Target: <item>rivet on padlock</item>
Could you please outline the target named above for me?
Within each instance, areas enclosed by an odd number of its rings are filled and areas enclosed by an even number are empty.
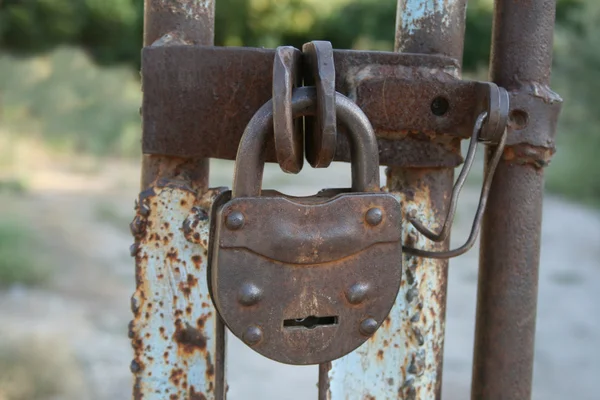
[[[236,161],[233,190],[218,198],[213,207],[209,277],[211,296],[220,315],[233,334],[259,353],[274,360],[290,364],[318,364],[338,358],[357,348],[376,332],[394,304],[401,282],[401,207],[396,197],[380,191],[377,141],[370,123],[360,108],[347,98],[337,93],[336,110],[338,119],[348,127],[348,138],[352,148],[352,189],[327,190],[310,197],[290,197],[274,191],[262,191],[261,184],[263,169],[262,154],[272,122],[272,106],[269,101],[255,115],[249,123],[241,140]],[[294,92],[292,103],[294,117],[315,115],[315,88],[302,87]]]

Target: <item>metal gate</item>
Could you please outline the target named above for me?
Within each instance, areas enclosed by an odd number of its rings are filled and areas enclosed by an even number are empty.
[[[319,399],[435,399],[441,397],[448,259],[459,252],[436,256],[432,253],[448,251],[448,235],[430,241],[418,224],[441,227],[453,205],[454,168],[461,164],[460,141],[469,138],[479,112],[495,110],[494,99],[503,88],[511,103],[499,132],[506,132],[496,167],[494,163],[500,141],[490,137],[486,153],[486,179],[483,192],[482,225],[472,392],[472,399],[530,399],[531,393],[544,168],[554,152],[554,135],[561,99],[549,89],[555,7],[555,0],[495,0],[490,80],[493,84],[460,80],[467,0],[398,0],[394,53],[333,51],[336,89],[355,101],[368,116],[378,137],[381,165],[387,165],[387,190],[401,200],[406,222],[401,233],[404,246],[421,250],[403,252],[403,278],[393,309],[372,338],[354,352],[319,366]],[[135,355],[130,368],[135,376],[134,399],[224,399],[227,391],[225,380],[225,328],[211,301],[207,276],[211,205],[223,189],[208,189],[209,157],[234,159],[243,129],[260,106],[272,96],[274,50],[213,48],[215,0],[146,0],[143,63],[143,146],[142,187],[131,228],[135,241],[130,250],[136,261],[136,291],[130,302],[134,317],[129,328]],[[335,159],[348,160],[347,144],[339,141]],[[266,159],[277,161],[271,148]],[[479,227],[476,220],[471,245]]]

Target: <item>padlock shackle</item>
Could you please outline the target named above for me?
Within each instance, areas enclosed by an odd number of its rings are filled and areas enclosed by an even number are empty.
[[[357,105],[344,95],[336,92],[336,114],[339,121],[347,127],[351,151],[352,190],[358,192],[380,192],[379,157],[378,144],[371,124],[364,112]],[[261,194],[265,155],[265,150],[268,138],[273,135],[273,108],[272,101],[270,100],[257,111],[248,124],[241,139],[236,157],[232,197],[257,197]],[[292,97],[292,110],[294,118],[316,115],[316,91],[314,87],[301,87],[294,90]]]

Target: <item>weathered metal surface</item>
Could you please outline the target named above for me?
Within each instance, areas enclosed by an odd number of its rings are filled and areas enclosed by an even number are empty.
[[[257,109],[273,95],[273,50],[242,48],[219,48],[196,46],[183,46],[169,41],[170,46],[154,46],[143,50],[143,85],[145,89],[143,151],[148,154],[168,154],[176,156],[202,156],[235,159],[235,146],[228,143],[238,143],[245,126]],[[457,166],[460,162],[457,138],[467,138],[480,111],[488,111],[490,84],[457,80],[458,63],[453,58],[410,54],[334,50],[336,90],[354,100],[372,121],[379,139],[380,159],[383,165],[424,166]],[[536,147],[553,143],[553,130],[543,136],[530,133],[555,125],[560,104],[542,90],[534,87],[523,93],[511,93],[513,122],[520,129],[508,135],[507,144],[527,143]],[[349,147],[344,138],[338,136],[335,159],[349,161]],[[272,146],[268,144],[267,161],[277,161]],[[526,124],[519,126],[519,116],[523,116]]]
[[[355,351],[340,359],[320,366],[319,399],[324,400],[369,399],[439,399],[445,320],[445,303],[447,262],[404,254],[402,260],[398,259],[398,263],[403,263],[404,269],[401,286],[394,306],[389,315],[374,336]],[[451,170],[445,170],[441,177],[437,170],[404,170],[388,168],[388,187],[401,201],[405,215],[414,214],[417,218],[433,225],[442,219],[445,198],[439,195],[445,190],[449,191],[451,184]],[[440,251],[446,244],[433,244],[418,233],[411,224],[403,224],[402,241],[410,246]]]
[[[261,197],[235,198],[223,205],[216,214],[211,267],[212,297],[221,316],[231,331],[254,350],[267,357],[280,362],[299,365],[316,364],[343,356],[365,342],[384,321],[396,299],[401,278],[401,243],[400,239],[401,211],[399,202],[392,195],[381,193],[350,193],[302,198],[285,197],[275,192],[264,192]],[[232,224],[231,219],[242,220],[243,224]]]
[[[333,57],[333,49],[331,43],[326,41],[313,41],[302,45],[305,67],[304,82],[305,86],[315,86],[317,93],[317,112],[315,116],[305,118],[305,149],[306,157],[311,166],[315,168],[327,168],[334,159],[337,139],[337,128],[335,106],[336,95],[335,82],[336,73]]]
[[[508,144],[496,172],[482,229],[474,360],[473,365],[472,399],[505,399],[508,387],[512,399],[530,399],[533,367],[543,189],[543,170],[554,151],[554,130],[556,121],[544,116],[535,124],[530,112],[528,119],[526,115],[512,115],[508,130],[518,134],[517,127],[525,122],[530,135],[540,138],[549,137],[553,139],[533,146],[529,143]],[[535,0],[525,1],[497,0],[495,6],[491,74],[492,80],[523,99],[557,105],[559,98],[549,87],[552,58],[552,47],[554,20],[556,2],[552,0]],[[492,156],[488,150],[487,159]]]
[[[167,40],[171,38],[175,38],[189,44],[212,45],[214,40],[214,22],[215,0],[145,0],[144,33],[144,42],[147,47],[163,37]]]
[[[130,250],[136,258],[136,291],[132,299],[133,320],[129,328],[135,355],[131,368],[135,376],[133,395],[134,399],[177,399],[204,400],[225,398],[224,370],[224,329],[209,298],[206,274],[206,251],[208,235],[206,216],[215,193],[207,192],[209,160],[198,157],[168,157],[161,155],[144,155],[142,163],[142,191],[132,229],[137,239]],[[212,45],[214,34],[214,0],[145,0],[144,45],[158,48],[184,44]],[[144,93],[145,102],[153,93]],[[184,222],[190,229],[183,231]]]
[[[209,231],[209,210],[217,191],[210,191],[202,196],[187,186],[185,181],[164,181],[142,192],[138,201],[137,212],[130,228],[136,240],[131,249],[136,261],[136,290],[130,302],[134,316],[129,332],[135,355],[130,367],[135,377],[133,397],[137,399],[222,399],[224,391],[223,327],[218,319],[207,290],[207,255]]]
[[[460,63],[462,59],[464,41],[466,6],[468,0],[398,0],[395,43],[396,51],[407,53],[439,54],[454,58]]]
[[[304,137],[302,127],[302,119],[294,119],[292,111],[292,90],[301,84],[301,74],[300,67],[301,53],[298,49],[288,46],[277,47],[273,67],[273,81],[272,92],[273,114],[274,142],[277,160],[282,170],[289,173],[298,173],[302,168],[304,160]]]
[[[184,157],[195,156],[235,159],[237,146],[245,127],[258,108],[272,97],[272,72],[274,51],[265,49],[196,47],[192,46],[145,47],[142,55],[143,85],[146,95],[143,106],[143,153],[148,154],[167,154]],[[398,60],[393,53],[334,51],[335,65],[339,66],[336,77],[336,90],[351,97],[375,123],[376,132],[379,136],[380,160],[383,164],[458,165],[461,160],[457,143],[450,138],[441,138],[435,143],[428,139],[434,133],[443,133],[447,126],[462,124],[474,114],[472,96],[474,89],[465,88],[460,82],[453,82],[450,75],[444,72],[444,66],[456,64],[453,60],[441,57],[404,57]],[[383,87],[384,76],[375,76],[372,90],[368,86],[374,74],[362,73],[365,79],[355,80],[355,72],[348,72],[353,81],[345,81],[345,71],[368,71],[370,64],[393,62],[387,69],[403,69],[404,63],[413,67],[416,62],[429,62],[431,74],[437,79],[431,79],[431,88],[424,97],[414,91],[416,83],[400,72],[404,78],[397,88],[402,94],[392,94]],[[443,119],[430,113],[430,104],[436,94],[454,98],[451,109]],[[343,136],[338,134],[336,159],[349,161],[349,147]],[[379,114],[383,108],[370,102],[382,98],[390,103],[388,110],[394,108],[402,98],[401,106],[393,113]],[[408,128],[421,126],[423,120],[428,121],[427,130],[440,128],[427,135],[411,134]],[[277,162],[273,145],[269,142],[265,159],[270,162]],[[407,129],[394,138],[389,135],[399,124]],[[410,105],[416,103],[427,112],[421,117]],[[394,78],[390,77],[387,87],[392,87]],[[413,88],[405,93],[406,85]],[[423,73],[415,73],[416,78]],[[406,123],[398,122],[404,118]]]
[[[238,144],[245,126],[257,110],[272,97],[273,62],[275,54],[273,50],[261,49],[217,47],[202,47],[200,52],[194,46],[164,46],[160,47],[146,47],[142,54],[142,83],[144,92],[143,107],[143,133],[142,146],[144,154],[163,154],[184,157],[211,157],[235,160]],[[271,139],[269,143],[268,159],[272,161],[277,161]]]
[[[274,51],[262,49],[244,49],[183,46],[147,47],[143,54],[143,74],[145,93],[143,150],[149,154],[168,154],[180,156],[208,156],[229,159],[235,159],[235,148],[246,125],[256,110],[272,96],[272,72]],[[335,50],[333,54],[336,67],[336,90],[348,96],[362,108],[374,125],[379,140],[380,160],[384,165],[425,166],[457,166],[461,160],[457,138],[467,138],[478,114],[486,109],[488,85],[476,82],[461,81],[457,79],[457,62],[449,57]],[[534,145],[546,143],[548,138],[531,141],[526,128],[508,139],[508,143],[525,141]],[[338,135],[336,159],[349,161],[349,147],[343,136]],[[268,144],[267,161],[277,161],[272,146]],[[543,107],[538,113],[548,113]]]
[[[275,192],[262,192],[263,149],[272,127],[273,111],[271,102],[267,102],[250,121],[241,140],[236,163],[231,200],[220,200],[214,211],[214,228],[211,234],[211,279],[212,297],[220,314],[232,332],[258,352],[277,361],[293,364],[315,364],[343,356],[357,347],[370,337],[382,323],[394,303],[401,278],[400,205],[393,196],[380,192],[376,139],[367,118],[356,105],[344,96],[336,94],[336,114],[347,127],[353,155],[353,189],[370,193],[343,193],[349,191],[324,191],[314,196],[299,198],[285,197]],[[296,89],[292,98],[293,116],[314,115],[317,111],[317,91],[309,86]]]

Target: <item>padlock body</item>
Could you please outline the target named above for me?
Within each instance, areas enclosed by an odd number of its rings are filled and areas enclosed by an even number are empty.
[[[272,192],[263,192],[261,197],[233,198],[226,192],[214,206],[209,278],[212,299],[224,322],[234,334],[259,353],[278,362],[300,365],[323,363],[343,356],[360,346],[375,332],[389,314],[398,293],[402,274],[401,209],[399,201],[392,195],[384,193],[346,193],[330,191],[311,197],[295,198]]]

